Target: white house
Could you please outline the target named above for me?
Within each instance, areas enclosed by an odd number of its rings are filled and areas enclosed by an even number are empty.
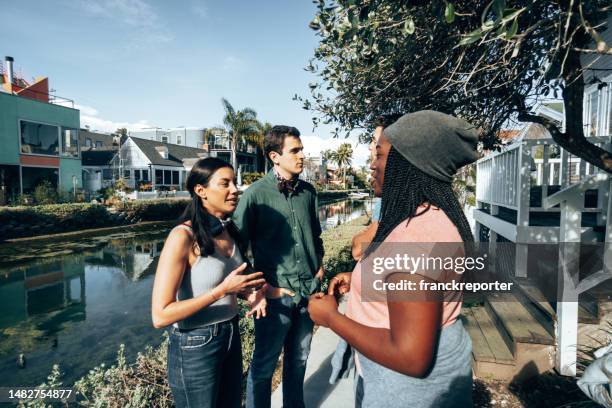
[[[607,308],[612,290],[612,219],[611,179],[607,173],[570,154],[555,143],[546,129],[537,124],[528,124],[514,142],[503,147],[502,151],[490,153],[477,162],[476,208],[473,212],[476,239],[489,242],[489,252],[499,258],[493,268],[503,269],[515,282],[516,291],[503,297],[489,297],[483,307],[467,308],[464,312],[465,322],[473,343],[474,370],[478,376],[491,376],[506,380],[529,376],[553,368],[562,374],[572,376],[576,374],[577,349],[580,345],[579,326],[582,333],[590,325],[599,323],[603,306]],[[584,106],[585,134],[590,142],[611,152],[612,118],[612,56],[590,56],[583,57],[583,66],[587,67]],[[556,260],[543,266],[552,272],[546,281],[535,275],[533,265],[543,264],[544,255],[538,244],[556,244]],[[548,105],[537,108],[538,114],[554,119],[563,127],[564,116],[561,104]],[[608,29],[603,35],[608,42],[612,42],[612,29]],[[596,257],[587,251],[594,247],[600,251]],[[612,27],[612,15],[608,20],[608,27]],[[553,299],[543,294],[554,293]]]
[[[130,188],[137,188],[141,185],[151,184],[151,190],[184,190],[185,183],[187,175],[196,160],[210,156],[206,150],[132,137],[128,137],[110,163],[116,179],[123,178]]]

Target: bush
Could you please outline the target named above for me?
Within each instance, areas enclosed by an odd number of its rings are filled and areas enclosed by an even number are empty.
[[[116,195],[116,193],[115,189],[111,186],[100,189],[98,192],[104,199],[105,200],[107,200]]]
[[[0,239],[6,239],[72,231],[95,227],[116,225],[125,222],[111,215],[104,206],[95,204],[71,203],[73,204],[56,204],[32,206],[8,207],[0,207]]]
[[[52,184],[49,180],[43,180],[35,187],[33,195],[34,199],[36,203],[42,205],[49,204],[53,204],[58,202],[58,193],[56,188]]]
[[[156,200],[152,200],[130,201],[119,204],[118,209],[124,213],[127,219],[139,221],[152,221],[171,220],[178,219],[185,209],[190,200],[188,199],[160,199]]]

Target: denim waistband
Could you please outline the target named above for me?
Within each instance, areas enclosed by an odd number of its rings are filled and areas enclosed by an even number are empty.
[[[175,333],[180,334],[190,333],[198,330],[207,329],[211,329],[213,336],[217,335],[219,330],[222,326],[231,325],[239,321],[239,316],[237,313],[232,319],[203,326],[199,327],[192,328],[186,329],[180,329],[174,326],[171,327],[171,333]]]

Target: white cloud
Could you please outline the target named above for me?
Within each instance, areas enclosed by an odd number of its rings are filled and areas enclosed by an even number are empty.
[[[92,131],[96,131],[106,133],[110,133],[114,132],[119,128],[126,128],[129,130],[140,129],[152,127],[147,120],[142,120],[135,122],[117,122],[105,119],[99,117],[99,111],[92,107],[84,105],[75,104],[74,108],[80,110],[80,124],[82,128],[88,127]]]
[[[85,128],[87,125],[91,131],[95,131],[105,133],[110,133],[114,132],[119,128],[127,128],[129,132],[131,130],[149,128],[153,126],[145,120],[141,120],[137,122],[116,122],[109,120],[103,119],[95,116],[81,115],[81,127]]]
[[[340,138],[327,138],[325,139],[315,135],[303,135],[301,138],[306,156],[320,156],[321,152],[328,149],[336,150],[342,143],[351,143],[353,150],[352,168],[358,168],[365,165],[370,153],[367,145],[361,144],[357,142],[356,138],[350,136],[348,139]]]
[[[80,110],[81,114],[82,115],[93,116],[97,116],[99,112],[94,108],[89,106],[83,105],[75,104],[74,108]]]

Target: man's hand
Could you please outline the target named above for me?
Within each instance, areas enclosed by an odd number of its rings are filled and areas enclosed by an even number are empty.
[[[266,316],[266,311],[267,303],[265,294],[266,294],[266,284],[258,290],[251,292],[246,298],[249,303],[251,307],[250,311],[246,313],[246,318],[254,315],[256,319]]]
[[[315,276],[319,281],[319,282],[323,282],[322,281],[324,277],[325,273],[323,265],[322,264]]]
[[[310,296],[309,300],[308,309],[310,316],[314,323],[324,327],[329,327],[330,322],[334,315],[339,313],[338,310],[338,305],[334,296],[326,295],[322,293],[317,293]]]
[[[350,291],[350,289],[352,274],[351,272],[343,272],[345,273],[340,273],[334,276],[330,281],[328,291],[328,295],[333,295],[340,296],[345,294]]]
[[[294,292],[288,289],[284,288],[275,287],[271,285],[268,284],[264,286],[265,290],[265,297],[269,299],[276,299],[282,297],[283,295],[287,295],[292,297],[296,295],[295,294]]]

